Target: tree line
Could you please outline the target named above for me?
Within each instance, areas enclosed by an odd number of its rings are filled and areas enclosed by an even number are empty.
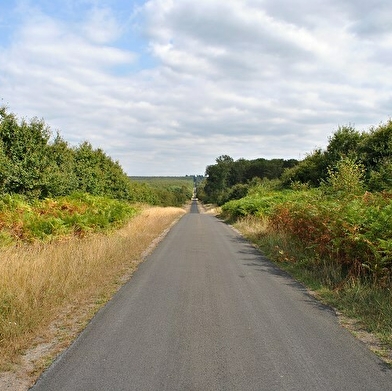
[[[71,147],[58,133],[53,139],[50,129],[43,120],[35,118],[29,121],[23,119],[19,121],[14,114],[7,112],[6,107],[0,107],[0,194],[20,194],[30,198],[41,198],[64,196],[76,192],[84,192],[94,195],[109,196],[113,198],[131,200],[135,195],[137,189],[133,189],[130,181],[118,162],[114,161],[101,149],[94,149],[90,143],[86,141],[75,147]]]
[[[198,196],[205,201],[221,205],[231,200],[239,199],[247,195],[249,189],[262,181],[267,181],[277,189],[291,188],[296,186],[309,187],[319,187],[333,176],[333,172],[341,167],[341,161],[345,162],[346,167],[354,167],[361,180],[365,190],[374,192],[392,190],[392,120],[371,128],[367,131],[358,131],[352,126],[340,126],[329,139],[326,149],[317,149],[310,153],[301,161],[293,159],[286,160],[282,159],[263,159],[247,160],[242,158],[235,161],[232,157],[225,155],[218,157],[215,164],[207,166],[205,180],[198,188]]]
[[[329,138],[326,150],[318,149],[309,154],[297,165],[284,173],[281,179],[283,185],[287,187],[294,182],[307,184],[311,187],[318,187],[330,176],[331,170],[334,170],[342,159],[348,160],[360,166],[363,173],[363,181],[365,186],[365,190],[372,191],[392,190],[392,119],[376,127],[372,127],[367,131],[360,132],[352,126],[347,126],[339,127],[337,131]]]
[[[0,107],[0,196],[6,194],[19,194],[30,200],[61,197],[81,193],[107,197],[120,200],[164,206],[182,206],[192,195],[192,185],[186,186],[153,186],[149,183],[131,180],[117,161],[115,161],[100,148],[95,149],[87,140],[75,147],[71,146],[62,138],[58,132],[54,136],[43,120],[35,118],[28,121],[24,119],[20,120],[12,113],[8,112],[6,107]]]
[[[220,205],[232,199],[240,199],[246,195],[249,187],[256,182],[256,183],[262,179],[275,180],[281,177],[285,170],[296,166],[299,162],[294,159],[287,160],[281,159],[273,159],[269,160],[262,158],[251,160],[247,160],[243,158],[236,160],[227,155],[222,155],[216,159],[216,164],[207,166],[205,174],[206,178],[198,187],[198,196],[206,202],[216,203]]]

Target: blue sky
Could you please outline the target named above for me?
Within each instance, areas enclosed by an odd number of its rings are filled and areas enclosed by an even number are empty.
[[[253,0],[152,0],[148,1],[88,0],[9,0],[0,4],[0,100],[14,113],[23,118],[42,117],[54,132],[58,131],[72,146],[87,140],[119,162],[129,175],[172,175],[201,174],[219,155],[227,154],[235,158],[301,158],[316,148],[324,148],[333,132],[340,126],[351,124],[359,130],[366,130],[392,117],[392,9],[389,0]]]

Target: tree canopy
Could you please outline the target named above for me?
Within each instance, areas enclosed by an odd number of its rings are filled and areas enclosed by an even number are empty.
[[[131,182],[119,164],[106,155],[102,149],[94,149],[90,143],[86,141],[75,147],[71,147],[58,133],[52,141],[52,133],[44,121],[36,118],[29,121],[23,120],[19,121],[14,114],[8,113],[5,107],[0,107],[0,193],[21,194],[31,198],[40,198],[62,196],[77,192],[85,192],[95,195],[102,195],[120,199],[132,199],[134,195]]]
[[[317,149],[310,153],[302,160],[267,159],[261,158],[253,160],[239,159],[235,161],[230,156],[224,155],[217,157],[216,163],[206,167],[206,178],[198,189],[199,197],[208,202],[222,204],[230,200],[237,199],[244,197],[252,185],[262,181],[274,181],[275,185],[281,188],[286,188],[298,185],[313,187],[318,187],[324,184],[334,172],[355,167],[361,167],[361,182],[364,190],[375,191],[392,190],[392,120],[376,127],[372,127],[368,132],[360,132],[350,125],[339,127],[330,138],[325,150]]]

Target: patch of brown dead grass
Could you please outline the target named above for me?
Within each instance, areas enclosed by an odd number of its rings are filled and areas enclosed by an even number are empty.
[[[256,239],[261,236],[266,234],[268,231],[268,219],[254,216],[248,216],[238,220],[233,226],[239,231],[246,237],[252,239]]]

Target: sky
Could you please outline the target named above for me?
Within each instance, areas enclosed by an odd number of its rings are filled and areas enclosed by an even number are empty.
[[[351,125],[362,132],[389,120],[392,114],[392,6],[389,0],[137,0],[7,0],[0,3],[0,104],[20,118],[40,118],[73,147],[87,140],[96,148],[101,148],[131,176],[164,176],[199,175],[221,155],[249,159],[265,158],[302,159],[314,150],[327,147],[329,137],[341,126]]]

